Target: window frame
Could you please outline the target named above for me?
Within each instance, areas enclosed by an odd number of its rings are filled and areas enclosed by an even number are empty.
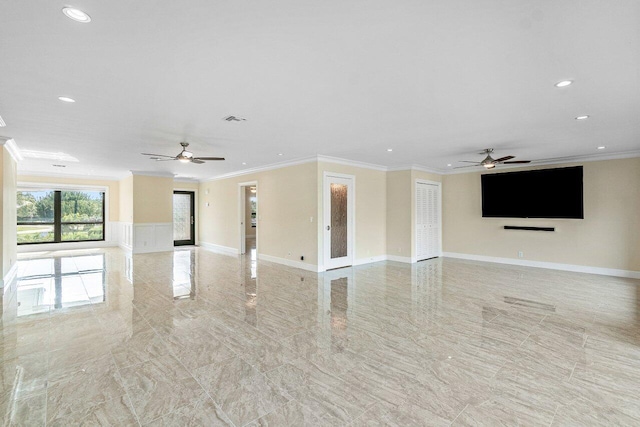
[[[60,188],[42,188],[28,187],[22,188],[20,185],[17,192],[28,192],[48,190],[54,193],[54,204],[53,208],[54,214],[53,222],[32,222],[16,221],[17,226],[24,225],[53,225],[53,229],[54,237],[53,241],[34,242],[27,242],[17,243],[18,246],[41,245],[67,243],[96,242],[106,241],[106,228],[107,220],[106,215],[107,193],[107,189],[97,188],[82,188],[78,187]],[[80,222],[62,222],[62,192],[100,192],[102,196],[102,221]],[[102,225],[102,239],[73,240],[62,240],[62,225],[74,225],[77,224]]]

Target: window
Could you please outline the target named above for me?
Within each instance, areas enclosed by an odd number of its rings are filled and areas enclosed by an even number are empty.
[[[17,244],[47,243],[83,241],[104,241],[104,199],[105,193],[101,191],[53,190],[31,190],[17,192]]]

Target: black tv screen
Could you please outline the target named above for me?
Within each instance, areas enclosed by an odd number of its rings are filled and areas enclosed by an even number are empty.
[[[490,174],[481,175],[482,191],[482,217],[533,218],[559,218],[584,219],[583,204],[583,166],[573,167]]]

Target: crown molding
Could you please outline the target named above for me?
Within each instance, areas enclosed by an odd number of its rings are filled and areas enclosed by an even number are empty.
[[[445,174],[448,171],[443,170],[425,167],[420,165],[413,164],[411,165],[406,165],[390,167],[386,169],[388,172],[405,171],[417,171],[441,175]]]
[[[206,179],[199,181],[202,182],[208,182],[231,178],[241,176],[247,175],[255,173],[283,168],[298,165],[315,162],[317,161],[317,156],[312,156],[294,160],[276,163],[268,165],[251,168],[233,172],[228,173],[216,176]]]
[[[6,146],[7,150],[13,159],[16,163],[16,164],[22,161],[23,157],[19,148],[13,138],[9,137],[0,136],[0,146]]]
[[[159,177],[163,177],[174,178],[175,174],[168,172],[146,171],[137,171],[131,170],[130,173],[135,176],[146,176]]]
[[[174,177],[174,182],[189,183],[196,183],[196,184],[200,182],[198,179],[194,178],[178,177]]]
[[[418,165],[414,165],[395,167],[389,167],[381,165],[335,157],[322,155],[317,155],[278,163],[227,173],[199,181],[202,182],[207,182],[231,178],[261,172],[283,168],[307,163],[318,162],[323,162],[374,170],[386,172],[390,171],[411,170],[421,171],[440,175],[444,172]]]
[[[334,157],[321,155],[316,156],[318,162],[326,162],[362,168],[381,171],[388,171],[388,167],[381,165],[364,162],[357,161]]]

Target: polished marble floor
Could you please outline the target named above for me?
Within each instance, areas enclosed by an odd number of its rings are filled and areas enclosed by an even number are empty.
[[[384,262],[318,274],[255,260],[255,252],[236,258],[191,248],[168,253],[127,256],[118,249],[110,249],[21,255],[16,280],[5,288],[2,303],[0,405],[4,425],[55,426],[88,425],[380,426],[465,425],[640,425],[640,282],[628,279],[439,258],[412,265]]]

